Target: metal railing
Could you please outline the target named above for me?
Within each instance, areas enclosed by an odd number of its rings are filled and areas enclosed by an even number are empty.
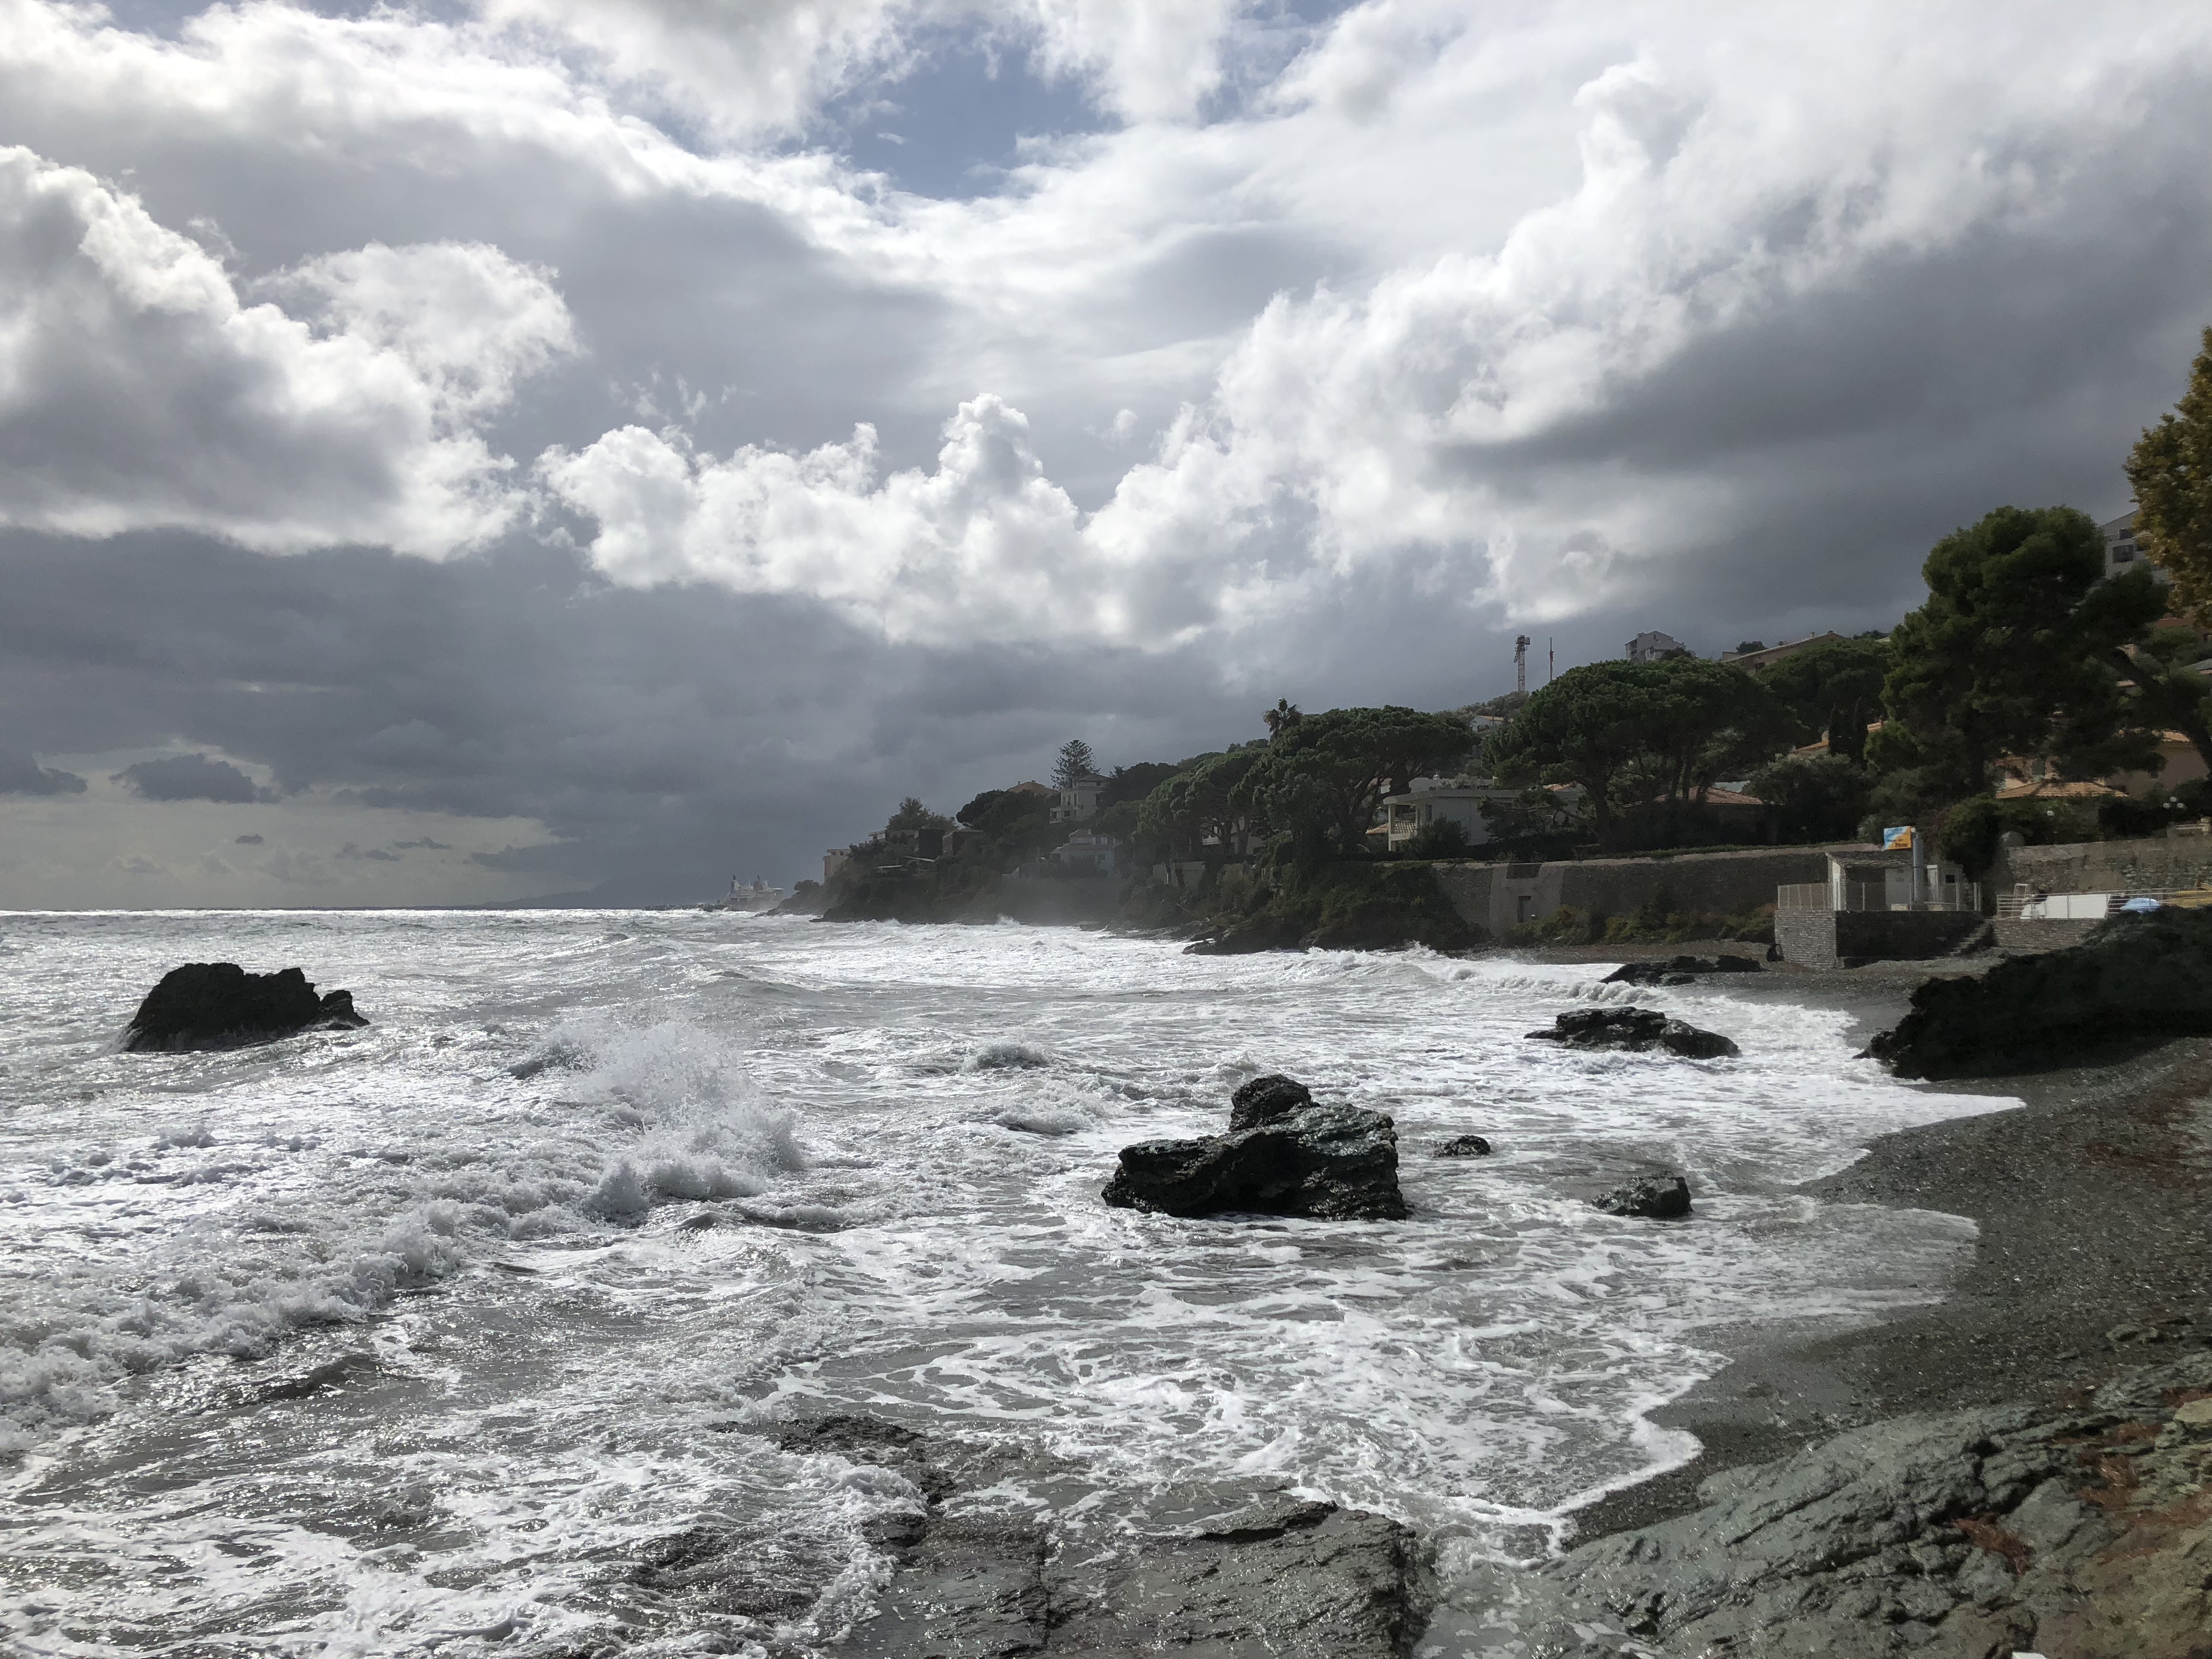
[[[1973,883],[1948,884],[1947,896],[1930,897],[1913,905],[1891,897],[1891,890],[1886,883],[1844,883],[1840,906],[1829,882],[1778,885],[1776,909],[1835,912],[1883,912],[1897,909],[1937,911],[1978,911],[1980,905],[1979,886]]]

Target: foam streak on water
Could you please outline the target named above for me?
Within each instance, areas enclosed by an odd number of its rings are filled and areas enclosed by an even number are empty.
[[[1411,954],[1188,958],[1170,945],[1055,929],[847,927],[721,915],[573,913],[17,916],[0,924],[0,1644],[23,1654],[543,1652],[608,1640],[636,1652],[832,1650],[885,1571],[864,1528],[917,1495],[895,1475],[777,1451],[746,1425],[828,1405],[1032,1442],[1115,1486],[1261,1475],[1404,1517],[1438,1540],[1447,1568],[1539,1549],[1567,1505],[1692,1450],[1642,1415],[1717,1367],[1713,1332],[1749,1320],[1859,1318],[1938,1295],[1973,1237],[1954,1218],[1815,1204],[1787,1188],[1844,1164],[1875,1133],[2003,1103],[1911,1092],[1851,1056],[1842,1016],[1713,986],[1634,994],[1737,1039],[1744,1057],[1715,1064],[1564,1053],[1521,1035],[1581,1000],[1624,996],[1588,969]],[[1410,1222],[1175,1221],[1103,1208],[1097,1194],[1123,1143],[1218,1129],[1234,1084],[1268,1069],[1398,1119]],[[349,987],[373,1025],[228,1054],[125,1056],[115,1043],[134,1000],[169,966],[227,959]],[[766,1589],[711,1595],[638,1567],[700,1530],[745,1541]],[[1671,1227],[1598,1215],[1588,1194],[1651,1166],[1684,1170],[1699,1196],[1694,1220]],[[1473,1129],[1498,1145],[1487,1160],[1431,1160],[1427,1145]]]

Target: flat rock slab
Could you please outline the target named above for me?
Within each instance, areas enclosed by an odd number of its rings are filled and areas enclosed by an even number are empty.
[[[1426,1562],[1408,1529],[1380,1516],[1258,1492],[1245,1508],[1206,1527],[1127,1537],[1109,1548],[1060,1547],[1049,1520],[986,1514],[933,1516],[881,1596],[878,1615],[859,1626],[847,1648],[858,1659],[1014,1659],[1014,1656],[1105,1659],[1164,1652],[1194,1659],[1404,1659],[1425,1622],[1431,1591]]]
[[[338,989],[319,996],[299,968],[265,975],[250,974],[235,963],[191,963],[169,971],[141,1003],[126,1033],[125,1048],[133,1052],[224,1048],[277,1040],[311,1029],[345,1029],[366,1026],[369,1022],[354,1009],[350,992]]]
[[[2002,1658],[2021,1650],[2077,1659],[2201,1659],[2212,1650],[2207,1561],[2212,1559],[2212,1413],[2186,1413],[2190,1404],[2212,1397],[2212,1354],[2199,1351],[2168,1365],[2128,1372],[2075,1407],[2006,1407],[1904,1417],[1857,1430],[1769,1464],[1726,1470],[1699,1489],[1706,1507],[1668,1522],[1605,1538],[1532,1573],[1497,1572],[1460,1585],[1429,1637],[1451,1636],[1471,1655],[1578,1659],[1738,1654],[1767,1659]]]

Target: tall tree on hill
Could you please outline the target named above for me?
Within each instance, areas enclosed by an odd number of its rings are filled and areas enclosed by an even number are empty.
[[[1380,800],[1417,776],[1447,770],[1463,762],[1474,747],[1473,732],[1462,718],[1395,707],[1339,708],[1306,716],[1279,730],[1231,795],[1239,811],[1264,813],[1272,825],[1291,835],[1294,855],[1302,860],[1359,853]]]
[[[2154,763],[2155,742],[2123,685],[2129,650],[2164,609],[2164,599],[2146,569],[2106,582],[2101,536],[2087,516],[2066,507],[2032,510],[2006,507],[1937,543],[1923,568],[1929,597],[1891,635],[1893,665],[1882,689],[1887,720],[1868,744],[1869,759],[1888,777],[1876,799],[1893,811],[1945,805],[1988,790],[1997,763],[2007,757],[2049,757],[2066,776],[2083,778]]]
[[[2176,599],[2201,621],[2212,614],[2212,326],[2203,336],[2203,350],[2193,362],[2188,388],[2174,410],[2142,434],[2124,467],[2139,507],[2135,537],[2147,555],[2174,577]]]
[[[1263,746],[1256,745],[1195,758],[1152,789],[1139,805],[1136,838],[1171,860],[1202,857],[1209,839],[1225,853],[1249,813],[1234,804],[1232,793],[1264,751]]]
[[[1620,808],[1656,799],[1672,817],[1718,777],[1735,775],[1763,762],[1783,740],[1786,719],[1778,702],[1757,678],[1733,665],[1700,660],[1685,653],[1644,663],[1613,660],[1577,666],[1534,693],[1487,746],[1486,757],[1503,782],[1573,783],[1583,788],[1600,841],[1611,840]]]
[[[1082,738],[1071,738],[1060,750],[1052,775],[1055,787],[1062,790],[1069,789],[1082,778],[1097,775],[1097,760],[1092,750]]]
[[[1274,708],[1264,711],[1263,719],[1272,738],[1287,728],[1297,725],[1304,717],[1301,711],[1285,699],[1279,699]]]
[[[1796,742],[1808,744],[1826,732],[1831,753],[1855,762],[1863,757],[1869,725],[1882,716],[1881,690],[1891,665],[1888,641],[1880,636],[1827,641],[1805,647],[1759,672],[1759,678],[1779,701],[1796,725]]]

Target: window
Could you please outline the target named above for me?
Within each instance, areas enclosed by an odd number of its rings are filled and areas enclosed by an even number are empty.
[[[2132,543],[2123,543],[2116,545],[2113,550],[2113,559],[2116,563],[2124,563],[2132,562],[2136,550]]]

